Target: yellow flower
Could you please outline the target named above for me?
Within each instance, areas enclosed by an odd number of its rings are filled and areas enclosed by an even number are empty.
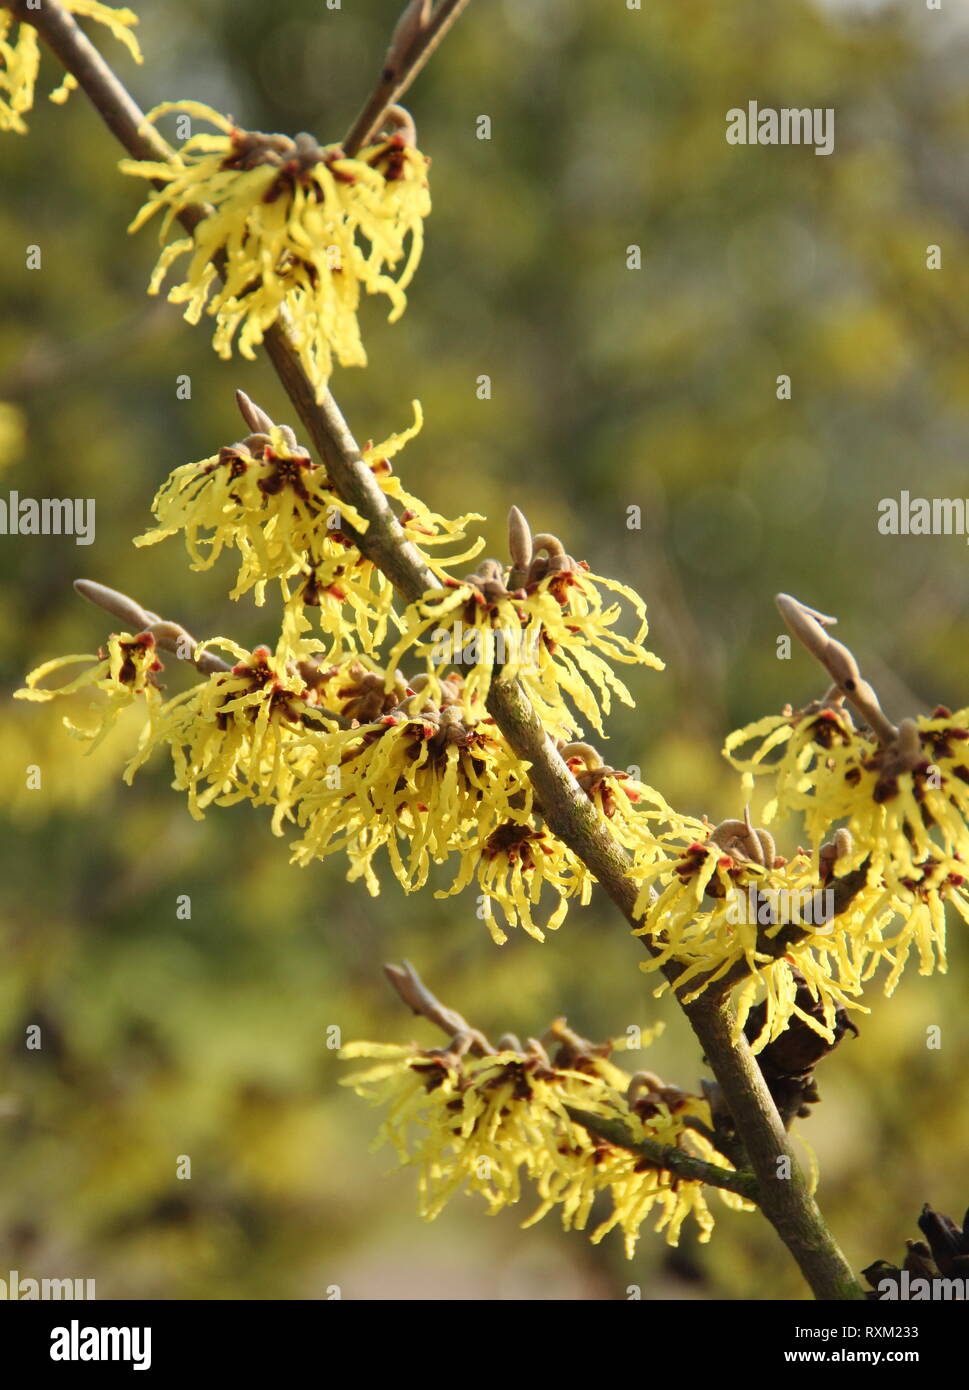
[[[16,41],[12,41],[14,18],[11,11],[0,8],[0,130],[26,134],[27,128],[22,116],[32,108],[40,58],[37,31],[24,21],[19,23]],[[138,64],[143,61],[137,42],[130,30],[138,22],[136,14],[127,9],[114,9],[95,0],[62,0],[63,8],[75,15],[95,20],[104,25],[129,51]],[[60,105],[78,84],[70,73],[51,95],[51,100]]]
[[[480,890],[479,911],[497,945],[508,940],[493,911],[497,904],[507,927],[520,926],[536,940],[544,940],[544,930],[554,930],[564,921],[570,902],[577,898],[583,906],[588,904],[594,880],[580,859],[530,812],[530,798],[508,820],[479,819],[461,848],[462,865],[451,889],[435,894],[443,898],[462,891],[475,879]],[[636,851],[640,866],[665,856],[665,840],[682,834],[687,826],[702,826],[678,816],[654,788],[602,764],[595,750],[584,744],[569,744],[559,750],[579,784],[621,846]],[[534,918],[546,891],[556,906],[540,925]]]
[[[545,828],[540,828],[531,820],[514,819],[500,824],[490,831],[475,827],[462,849],[462,867],[450,890],[436,892],[436,897],[446,897],[461,891],[476,877],[481,891],[481,913],[496,945],[508,940],[491,910],[494,903],[500,907],[506,924],[512,928],[519,925],[536,940],[544,941],[544,930],[555,930],[566,917],[570,900],[577,897],[584,906],[590,901],[593,877],[573,852]],[[536,924],[532,910],[540,904],[545,887],[558,902],[543,926]]]
[[[315,463],[287,426],[275,427],[267,434],[252,434],[242,443],[223,448],[217,456],[176,468],[156,494],[152,509],[159,524],[135,540],[136,546],[152,545],[182,530],[194,570],[210,569],[226,546],[237,549],[241,557],[232,599],[254,589],[257,603],[263,604],[267,582],[279,580],[290,615],[291,630],[297,635],[307,626],[297,618],[305,605],[318,608],[322,629],[353,650],[357,642],[370,653],[384,640],[394,592],[389,581],[357,548],[350,532],[365,533],[368,523],[352,506],[339,500],[323,465]],[[452,521],[439,516],[406,491],[393,471],[390,460],[421,428],[423,416],[416,400],[414,426],[364,450],[362,456],[385,494],[403,506],[400,518],[405,534],[413,543],[428,546],[464,540],[463,526],[478,518],[474,513]],[[477,545],[455,558],[460,561],[475,553]]]
[[[296,820],[304,829],[303,839],[294,846],[294,860],[303,865],[342,849],[350,862],[349,881],[362,878],[372,896],[381,890],[372,860],[384,848],[396,876],[407,892],[424,886],[432,863],[440,863],[461,847],[473,826],[493,824],[502,816],[528,814],[532,797],[526,775],[491,722],[468,721],[454,705],[441,705],[408,689],[400,704],[364,725],[323,734],[308,734],[305,747],[308,772],[301,785]],[[344,688],[343,710],[361,702],[362,710],[384,684],[378,676],[376,692],[363,675]]]
[[[637,852],[639,866],[663,857],[667,853],[666,842],[679,843],[684,835],[694,838],[706,830],[705,823],[675,812],[660,793],[631,774],[605,765],[597,751],[583,742],[560,745],[559,751],[582,789],[608,825],[612,837],[625,849]]]
[[[584,561],[548,574],[527,587],[527,601],[540,615],[541,638],[537,645],[540,655],[537,670],[525,669],[524,682],[538,710],[560,704],[562,692],[566,693],[599,733],[603,734],[602,715],[610,715],[612,692],[631,708],[635,703],[629,691],[612,670],[612,663],[642,665],[660,671],[665,664],[642,644],[647,633],[646,606],[634,590],[616,580],[592,573]],[[634,637],[626,637],[614,630],[622,615],[621,604],[607,602],[610,594],[619,595],[629,606],[637,625]]]
[[[642,887],[636,909],[644,918],[636,933],[649,937],[656,953],[640,967],[650,973],[672,961],[682,968],[671,983],[678,991],[698,980],[700,984],[684,996],[688,1002],[737,965],[745,963],[754,983],[742,1000],[737,1030],[739,1036],[750,1008],[763,995],[767,1000],[768,1022],[758,1048],[775,1038],[796,1015],[827,1039],[832,1040],[837,1006],[850,1007],[861,990],[861,963],[844,931],[833,932],[825,890],[812,857],[800,852],[788,862],[770,855],[770,863],[757,862],[735,844],[728,851],[711,834],[684,847],[679,858],[636,863],[635,874]],[[790,924],[803,924],[803,935],[778,959],[762,946]],[[821,1021],[798,1008],[795,999],[798,969],[824,1010]]]
[[[256,804],[273,804],[279,817],[286,813],[294,785],[306,773],[293,757],[309,728],[336,727],[320,707],[317,688],[304,677],[311,667],[312,644],[305,644],[295,655],[281,648],[275,655],[263,646],[249,652],[224,639],[213,639],[203,647],[220,647],[237,657],[237,664],[228,671],[214,673],[165,702],[154,677],[162,668],[152,633],[145,632],[133,637],[126,633],[112,635],[98,656],[69,656],[45,663],[28,676],[26,688],[15,693],[18,698],[44,702],[92,687],[109,698],[95,708],[95,727],[68,717],[64,722],[73,733],[97,746],[123,709],[143,697],[145,719],[136,750],[124,769],[128,783],[157,747],[169,745],[175,771],[174,788],[188,791],[190,813],[199,820],[208,804],[228,805],[246,798]],[[88,667],[67,683],[53,688],[40,684],[55,671],[84,662]]]
[[[475,879],[480,892],[479,913],[498,945],[507,940],[493,910],[497,905],[508,927],[520,926],[538,941],[561,923],[573,898],[588,903],[593,879],[580,860],[539,821],[527,772],[481,705],[467,700],[460,677],[420,676],[409,683],[396,671],[389,691],[388,679],[375,663],[349,657],[315,676],[319,703],[350,727],[306,734],[303,758],[307,771],[294,794],[295,819],[304,829],[303,839],[294,846],[294,860],[304,865],[335,852],[345,852],[350,863],[349,880],[362,879],[373,896],[381,891],[374,860],[385,849],[395,876],[408,893],[425,885],[432,865],[457,857],[461,864],[450,888],[436,893],[440,899],[461,892]],[[643,860],[663,853],[663,837],[686,825],[649,786],[601,767],[578,778],[591,801],[616,828],[622,844],[635,845]]]
[[[463,1189],[481,1194],[492,1213],[521,1200],[524,1178],[534,1185],[540,1206],[522,1225],[531,1226],[555,1207],[560,1210],[564,1227],[585,1230],[595,1198],[608,1193],[613,1209],[592,1234],[594,1244],[617,1226],[624,1232],[626,1257],[633,1256],[641,1225],[658,1209],[655,1229],[665,1231],[667,1243],[676,1246],[685,1217],[694,1215],[701,1242],[709,1239],[714,1222],[704,1199],[702,1184],[647,1165],[638,1154],[593,1136],[569,1114],[570,1107],[623,1124],[632,1144],[647,1138],[729,1167],[707,1138],[685,1123],[689,1116],[711,1122],[707,1103],[651,1079],[645,1095],[629,1075],[607,1059],[610,1043],[578,1056],[569,1049],[553,1063],[539,1044],[523,1052],[511,1047],[477,1057],[461,1051],[456,1038],[449,1050],[420,1051],[415,1045],[398,1047],[363,1042],[348,1044],[340,1054],[345,1059],[370,1058],[376,1064],[342,1082],[373,1104],[390,1106],[374,1147],[390,1142],[402,1165],[418,1167],[419,1212],[427,1220],[435,1218],[453,1195]],[[721,1194],[730,1206],[744,1207],[748,1204],[729,1193]]]
[[[198,820],[209,805],[227,806],[243,800],[274,806],[277,822],[289,812],[297,785],[305,770],[297,758],[308,727],[328,726],[328,717],[320,708],[317,691],[306,679],[306,667],[282,648],[274,654],[264,646],[248,651],[225,639],[214,639],[203,646],[220,647],[238,658],[230,671],[214,673],[164,704],[143,732],[138,750],[126,767],[125,780],[129,782],[158,745],[168,744],[173,761],[175,790],[187,790],[189,811]]]
[[[946,904],[952,905],[964,921],[969,922],[969,895],[962,865],[954,865],[944,857],[929,856],[917,865],[911,877],[896,887],[872,880],[870,871],[866,894],[868,905],[863,913],[858,904],[848,924],[857,923],[853,930],[867,929],[864,944],[867,959],[862,980],[870,980],[882,964],[890,967],[884,986],[885,996],[892,995],[914,947],[917,953],[921,976],[946,972]]]
[[[837,876],[865,870],[868,908],[861,918],[854,903],[851,920],[867,933],[863,979],[868,979],[883,961],[891,966],[885,992],[892,992],[914,944],[918,948],[921,974],[945,968],[945,903],[950,902],[965,919],[969,910],[964,882],[969,856],[969,711],[936,710],[932,716],[904,720],[894,740],[882,745],[872,734],[855,729],[845,709],[813,706],[800,713],[768,718],[730,735],[724,753],[751,784],[757,774],[773,774],[777,792],[764,811],[765,821],[788,810],[802,814],[814,846],[837,825],[851,836],[851,851],[838,859]],[[737,752],[756,739],[762,740],[753,752],[741,757]],[[894,919],[902,922],[891,935]]]
[[[563,697],[568,696],[599,733],[603,734],[602,715],[610,712],[613,693],[629,706],[634,703],[628,690],[612,670],[611,662],[634,663],[662,670],[664,664],[641,644],[647,630],[645,606],[639,596],[619,582],[591,573],[584,562],[578,564],[563,554],[560,568],[553,568],[520,589],[508,590],[510,572],[495,560],[484,561],[478,573],[461,582],[445,580],[445,591],[433,590],[407,609],[404,630],[388,661],[392,670],[410,650],[425,659],[427,670],[439,673],[451,664],[462,668],[468,697],[484,702],[493,679],[521,681],[546,729],[556,738],[580,731]],[[603,591],[619,594],[630,605],[638,626],[633,638],[614,630],[623,612],[620,603],[604,604]]]
[[[889,881],[896,883],[916,870],[920,861],[938,850],[955,859],[969,859],[969,710],[953,714],[940,707],[933,716],[904,720],[893,743],[883,746],[869,733],[856,730],[844,708],[812,707],[801,713],[767,718],[729,736],[724,752],[733,765],[744,772],[749,787],[755,775],[774,775],[777,793],[763,812],[767,824],[778,814],[793,810],[803,815],[813,843],[818,844],[836,823],[843,821],[859,845],[889,869]],[[762,741],[753,753],[741,758],[736,751],[758,738]],[[778,749],[781,755],[769,762],[767,758]]]
[[[283,427],[274,427],[269,436],[253,435],[244,443],[222,448],[217,456],[175,469],[156,494],[152,508],[159,524],[134,541],[139,546],[152,545],[183,530],[193,570],[210,569],[226,545],[235,546],[244,558],[231,597],[236,598],[258,584],[298,572],[313,544],[325,544],[327,532],[345,521],[363,532],[368,524],[350,505],[343,510],[323,467],[316,464]]]
[[[926,859],[908,884],[890,885],[872,864],[873,857],[840,837],[811,854],[799,850],[789,861],[775,855],[768,831],[748,831],[743,822],[728,822],[686,846],[673,859],[637,853],[634,871],[641,888],[636,910],[643,918],[637,934],[648,936],[656,953],[640,967],[650,973],[672,962],[679,968],[671,982],[688,1003],[739,965],[750,974],[738,992],[736,1034],[739,1038],[751,1008],[762,1000],[766,1008],[764,1028],[754,1043],[755,1052],[779,1036],[795,1015],[829,1042],[833,1042],[837,1008],[868,1010],[858,1002],[865,984],[884,964],[890,967],[884,993],[891,994],[914,947],[917,951],[922,975],[945,969],[945,901],[949,901],[969,921],[969,896],[963,878],[946,859]],[[797,992],[802,982],[821,1009],[812,1015],[797,1006]],[[774,942],[784,932],[782,949]]]
[[[295,861],[304,865],[338,851],[346,854],[351,882],[362,878],[374,896],[381,890],[372,861],[382,849],[406,892],[424,886],[432,864],[467,853],[469,840],[531,815],[533,794],[525,771],[489,717],[472,720],[462,712],[463,698],[458,681],[418,681],[416,690],[399,678],[388,693],[383,669],[361,657],[345,657],[332,666],[322,661],[322,643],[282,637],[275,653],[262,646],[250,652],[225,639],[213,639],[195,648],[194,659],[212,647],[225,649],[237,659],[231,670],[215,672],[164,702],[153,678],[162,665],[156,660],[154,637],[149,633],[113,636],[99,657],[70,657],[47,663],[31,674],[21,698],[47,700],[94,685],[112,697],[101,710],[96,735],[101,738],[120,710],[141,694],[148,697],[139,745],[124,770],[128,782],[160,745],[171,749],[175,789],[187,791],[189,810],[199,820],[210,805],[228,806],[242,800],[272,807],[274,834],[295,823],[303,834],[293,848]],[[40,685],[52,672],[79,662],[88,663],[81,675],[55,690]],[[65,721],[84,738],[95,737],[86,726]]]
[[[148,713],[160,703],[160,695],[154,676],[164,667],[158,659],[154,637],[149,633],[136,634],[113,634],[97,654],[73,655],[50,660],[28,674],[26,687],[15,692],[15,698],[43,702],[74,694],[89,687],[101,692],[108,698],[91,707],[96,719],[94,728],[65,715],[64,724],[75,735],[91,742],[92,749],[98,745],[113,725],[120,713],[137,699],[144,697]],[[86,664],[83,671],[62,685],[52,687],[40,684],[51,674],[82,663]]]
[[[220,357],[229,358],[237,330],[239,353],[249,358],[284,308],[288,310],[303,366],[321,396],[335,360],[344,366],[366,364],[357,318],[361,289],[389,297],[393,322],[407,306],[404,291],[416,269],[423,245],[423,221],[430,211],[425,158],[398,133],[346,158],[338,145],[321,147],[311,135],[284,136],[242,131],[213,109],[194,102],[174,102],[153,109],[150,121],[177,110],[212,123],[222,133],[193,135],[170,162],[122,160],[121,170],[165,185],[152,194],[128,230],[135,231],[162,208],[161,251],[148,291],[156,294],[171,265],[186,254],[191,257],[185,279],[168,292],[170,302],[187,304],[185,318],[196,324],[204,309],[217,320],[213,344]],[[212,208],[189,236],[166,242],[176,215],[197,205]],[[396,279],[391,273],[403,259],[408,238],[411,245]]]
[[[12,38],[15,21],[11,11],[0,8],[0,130],[26,134],[27,126],[22,117],[33,105],[35,84],[39,70],[40,56],[39,44],[36,31],[26,24],[20,22],[15,42]]]

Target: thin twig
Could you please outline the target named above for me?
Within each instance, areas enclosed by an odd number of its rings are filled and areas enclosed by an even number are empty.
[[[470,0],[441,0],[424,24],[420,22],[428,8],[424,0],[409,0],[393,38],[378,81],[343,141],[342,147],[347,156],[352,156],[379,132],[389,108],[398,102],[467,5]]]
[[[157,646],[190,663],[203,675],[230,671],[230,665],[213,653],[204,650],[196,659],[194,654],[199,642],[180,624],[167,620],[144,608],[127,595],[92,580],[76,579],[73,586],[80,595],[120,620],[136,633],[149,632],[154,636]]]
[[[470,1049],[475,1055],[482,1056],[494,1054],[496,1050],[482,1033],[471,1026],[460,1013],[443,1005],[424,984],[412,965],[406,959],[400,967],[389,962],[384,967],[385,975],[404,1004],[416,1014],[425,1018],[451,1036],[462,1033],[471,1039]]]
[[[897,740],[899,731],[883,713],[873,687],[862,677],[856,658],[846,646],[830,637],[825,629],[838,620],[808,607],[792,596],[781,593],[775,599],[777,607],[790,630],[822,665],[834,681],[840,695],[849,701],[885,746]]]

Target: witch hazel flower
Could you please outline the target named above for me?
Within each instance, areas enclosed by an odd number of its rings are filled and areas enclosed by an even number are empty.
[[[393,588],[388,579],[357,547],[369,524],[353,506],[340,500],[323,464],[315,461],[288,426],[276,426],[241,392],[236,392],[241,411],[255,429],[244,441],[222,448],[216,456],[177,467],[159,489],[152,505],[157,524],[134,541],[137,546],[151,546],[181,532],[194,570],[209,570],[226,548],[236,550],[241,560],[231,596],[234,600],[251,591],[262,606],[269,583],[278,582],[285,603],[284,625],[295,638],[310,628],[302,610],[316,609],[321,629],[333,637],[335,648],[372,652],[383,642],[392,610]],[[424,418],[418,401],[413,401],[414,425],[362,450],[362,462],[372,472],[383,494],[400,506],[399,521],[407,540],[426,548],[465,540],[465,526],[479,518],[473,513],[449,521],[405,490],[390,462],[421,429]],[[432,573],[445,573],[444,564],[461,563],[474,555],[482,542],[478,541],[445,562],[427,561]]]
[[[167,293],[170,302],[186,305],[185,319],[198,324],[204,311],[217,321],[212,345],[222,358],[230,358],[234,345],[243,357],[253,358],[268,329],[284,314],[309,380],[321,398],[335,362],[347,367],[367,364],[357,316],[362,294],[382,294],[391,301],[390,321],[398,320],[406,306],[405,290],[417,269],[423,246],[423,224],[430,211],[426,159],[415,147],[414,125],[403,111],[397,130],[348,158],[337,144],[322,146],[308,132],[290,136],[247,131],[203,103],[185,101],[163,103],[147,115],[152,124],[168,113],[180,113],[212,124],[218,133],[192,135],[170,160],[122,160],[121,171],[159,184],[129,227],[132,233],[161,212],[161,253],[148,288],[155,295],[175,263],[187,258],[184,278]],[[176,217],[191,210],[204,212],[189,235],[169,239]]]
[[[532,535],[520,511],[514,507],[509,520],[510,566],[490,558],[481,562],[478,571],[459,581],[447,578],[444,589],[433,590],[408,608],[403,620],[404,627],[388,662],[392,668],[409,653],[424,659],[427,670],[438,673],[453,665],[461,669],[469,697],[485,701],[492,682],[519,680],[547,730],[555,737],[568,738],[582,731],[567,700],[604,736],[603,716],[610,713],[613,695],[629,706],[633,697],[613,669],[613,663],[637,664],[661,670],[664,664],[642,644],[647,631],[645,604],[633,590],[614,580],[592,573],[587,563],[574,561],[554,535]],[[634,625],[631,637],[618,630],[624,608],[609,599],[613,594],[624,600]]]
[[[345,1044],[340,1059],[368,1063],[341,1083],[388,1114],[372,1147],[391,1146],[402,1167],[416,1168],[419,1214],[433,1221],[461,1191],[481,1197],[491,1213],[517,1205],[532,1191],[539,1202],[522,1223],[527,1228],[557,1210],[566,1229],[585,1230],[602,1197],[609,1203],[590,1238],[595,1245],[615,1229],[622,1232],[626,1258],[633,1258],[642,1226],[650,1219],[669,1245],[677,1245],[688,1217],[694,1218],[700,1243],[710,1240],[714,1224],[702,1181],[690,1180],[642,1157],[635,1147],[644,1141],[711,1163],[732,1167],[715,1146],[708,1101],[666,1084],[652,1072],[628,1072],[611,1059],[621,1042],[592,1043],[578,1036],[560,1018],[539,1038],[522,1045],[514,1035],[503,1034],[495,1048],[460,1016],[434,1002],[437,1018],[458,1028],[447,1047],[431,1048],[360,1041]],[[402,996],[427,993],[411,968],[386,967]],[[579,1116],[604,1121],[624,1142],[613,1142],[583,1125]],[[722,1187],[719,1196],[734,1210],[751,1210],[750,1203]]]

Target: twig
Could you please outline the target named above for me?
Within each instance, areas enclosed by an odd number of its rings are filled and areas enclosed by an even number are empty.
[[[399,101],[470,0],[440,0],[433,14],[427,15],[429,5],[426,0],[410,0],[395,31],[378,82],[342,142],[342,147],[347,156],[351,156],[368,143],[381,128],[388,109]]]
[[[700,1182],[709,1186],[733,1192],[754,1203],[759,1203],[759,1189],[754,1173],[742,1170],[729,1170],[708,1162],[672,1145],[664,1145],[654,1140],[636,1138],[621,1119],[612,1120],[584,1111],[577,1107],[565,1106],[570,1118],[584,1127],[590,1133],[617,1147],[625,1149],[640,1156],[649,1166],[669,1171],[686,1180]]]
[[[873,687],[863,678],[853,653],[843,644],[832,639],[824,629],[838,620],[808,607],[788,594],[777,594],[775,601],[783,619],[792,632],[822,665],[834,681],[839,693],[851,703],[883,744],[888,745],[897,739],[899,730],[884,715]]]
[[[284,317],[267,330],[263,344],[283,385],[341,500],[352,505],[370,521],[365,536],[357,536],[346,523],[341,528],[368,559],[388,577],[397,590],[407,601],[415,601],[438,583],[409,541],[372,472],[362,463],[360,450],[332,394],[326,389],[320,402],[301,365]]]
[[[198,642],[182,625],[164,619],[141,606],[127,595],[91,580],[78,579],[74,581],[74,589],[90,602],[106,611],[137,632],[150,632],[155,638],[157,646],[192,664],[202,674],[225,672],[231,669],[227,662],[206,650],[196,659],[194,655]]]
[[[860,1284],[831,1233],[791,1151],[785,1129],[763,1075],[745,1039],[732,1043],[733,1015],[727,1001],[703,996],[685,1010],[717,1079],[758,1184],[758,1204],[794,1258],[818,1300],[860,1300],[865,1296]]]
[[[401,966],[388,963],[384,966],[385,975],[404,1004],[416,1014],[426,1018],[450,1036],[461,1034],[471,1038],[470,1050],[479,1056],[494,1054],[496,1050],[482,1033],[471,1027],[461,1014],[444,1006],[423,983],[413,966],[406,959]]]

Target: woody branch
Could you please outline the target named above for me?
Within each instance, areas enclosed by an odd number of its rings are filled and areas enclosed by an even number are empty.
[[[753,1202],[760,1200],[755,1175],[743,1170],[730,1170],[708,1162],[677,1147],[646,1138],[636,1138],[621,1119],[612,1119],[591,1113],[578,1106],[565,1106],[569,1117],[593,1135],[616,1147],[629,1151],[652,1167],[673,1173],[685,1179],[735,1193]],[[384,965],[385,973],[403,1003],[416,1014],[435,1024],[468,1051],[476,1055],[488,1055],[495,1052],[484,1036],[469,1025],[462,1015],[442,1004],[426,986],[413,967],[406,960],[402,966]]]

